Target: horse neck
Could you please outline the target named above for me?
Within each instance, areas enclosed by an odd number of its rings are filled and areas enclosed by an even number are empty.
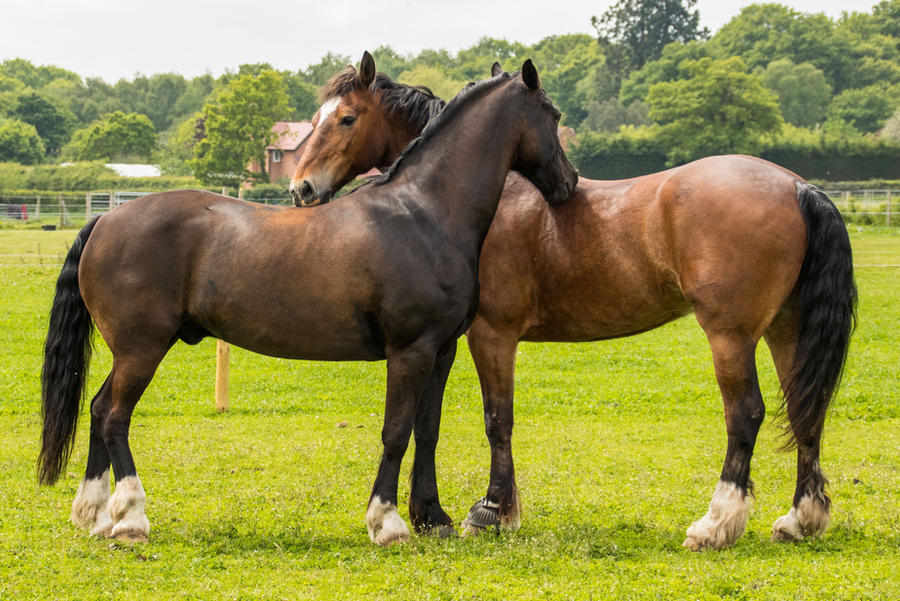
[[[379,164],[371,165],[383,171],[395,161],[409,144],[422,133],[422,128],[415,127],[410,121],[397,113],[387,114],[383,117],[385,125],[384,130],[384,153]]]
[[[403,158],[397,183],[415,188],[417,193],[413,195],[421,210],[434,213],[440,222],[458,238],[468,238],[480,248],[497,208],[507,175],[514,160],[522,119],[516,111],[510,109],[519,101],[506,92],[507,86],[501,86],[484,91],[484,97],[470,99],[435,130],[428,132],[414,152]]]

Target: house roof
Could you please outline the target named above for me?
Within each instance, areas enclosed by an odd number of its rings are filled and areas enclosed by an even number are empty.
[[[280,121],[273,124],[272,131],[279,135],[274,144],[267,146],[267,150],[295,150],[301,145],[313,130],[312,123],[307,121],[299,122],[290,122]]]

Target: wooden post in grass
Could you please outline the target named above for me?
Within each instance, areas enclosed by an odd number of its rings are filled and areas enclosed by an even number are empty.
[[[218,411],[223,412],[228,410],[229,404],[229,383],[230,361],[230,344],[221,340],[217,340],[216,359],[215,400],[215,406]],[[243,198],[243,190],[239,187],[238,194],[238,198]],[[223,186],[222,191],[222,195],[227,195],[227,188]]]
[[[216,359],[215,400],[215,406],[218,411],[223,412],[228,410],[229,402],[229,382],[230,360],[230,344],[221,340],[217,340]]]

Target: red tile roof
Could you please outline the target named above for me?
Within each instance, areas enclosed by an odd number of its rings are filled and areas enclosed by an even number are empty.
[[[289,122],[279,121],[274,124],[272,130],[277,134],[281,134],[272,145],[267,146],[267,150],[294,150],[299,147],[312,131],[313,127],[311,123],[307,121],[299,122]]]

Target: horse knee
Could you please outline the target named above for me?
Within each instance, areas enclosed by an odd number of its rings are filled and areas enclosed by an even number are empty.
[[[485,422],[485,432],[488,439],[493,443],[509,443],[511,439],[513,423],[513,419],[511,415],[506,415],[495,410],[490,410],[485,412],[484,416]]]

